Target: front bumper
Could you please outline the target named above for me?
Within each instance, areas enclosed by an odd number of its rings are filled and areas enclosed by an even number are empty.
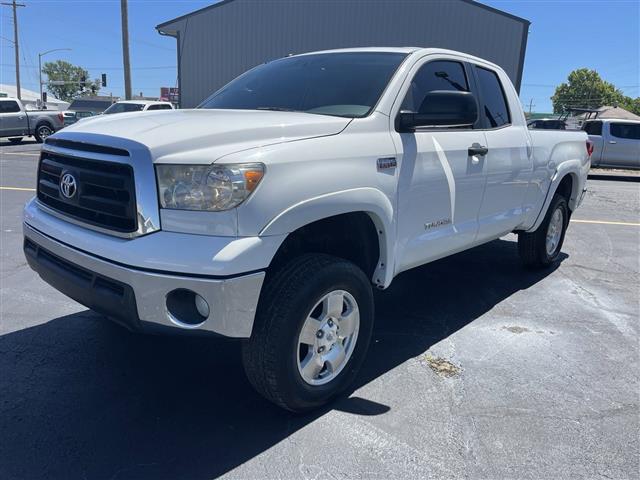
[[[47,283],[78,302],[136,330],[168,329],[173,330],[207,331],[230,337],[248,338],[251,333],[259,296],[265,273],[261,272],[227,277],[194,276],[141,269],[111,262],[65,244],[43,233],[25,222],[23,226],[25,240],[24,251],[29,264]],[[178,289],[190,290],[203,297],[209,305],[210,312],[206,320],[196,325],[184,324],[171,315],[167,307],[167,294]]]

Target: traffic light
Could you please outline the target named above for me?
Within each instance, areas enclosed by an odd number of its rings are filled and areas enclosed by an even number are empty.
[[[107,77],[106,73],[102,73],[101,76],[101,83],[102,87],[107,87]]]
[[[43,92],[42,95],[42,100],[43,104],[46,104],[47,102],[47,92]]]

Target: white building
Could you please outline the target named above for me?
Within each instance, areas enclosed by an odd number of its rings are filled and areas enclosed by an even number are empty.
[[[39,92],[32,91],[21,87],[21,100],[27,109],[37,109],[37,103],[40,97]],[[47,101],[46,105],[48,110],[67,110],[70,104],[70,103],[58,99],[47,93]],[[17,97],[16,85],[0,84],[0,96],[5,97]]]

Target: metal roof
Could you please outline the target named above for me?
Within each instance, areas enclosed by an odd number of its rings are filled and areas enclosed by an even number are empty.
[[[171,24],[212,9],[217,8],[235,1],[237,0],[221,0],[213,4],[180,16],[157,25],[155,28],[159,31],[168,35],[172,35],[174,33],[162,29]],[[531,22],[525,19],[473,0],[457,0],[458,1],[473,5],[496,14],[521,22],[526,25],[530,25]],[[430,0],[422,0],[426,2]],[[456,1],[454,0],[448,0],[451,1]]]

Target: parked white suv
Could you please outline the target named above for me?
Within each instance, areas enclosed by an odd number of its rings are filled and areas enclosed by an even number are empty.
[[[172,110],[174,109],[173,105],[169,102],[146,100],[122,100],[114,103],[105,110],[102,114],[108,115],[110,114],[136,112],[159,110]]]
[[[39,168],[37,196],[24,207],[24,248],[29,264],[46,281],[75,300],[134,329],[205,332],[243,339],[243,359],[250,382],[267,398],[285,408],[299,412],[320,406],[350,386],[365,358],[374,322],[373,287],[383,289],[401,272],[517,231],[520,255],[527,266],[544,267],[557,262],[570,216],[582,201],[589,164],[585,132],[528,130],[517,94],[504,71],[494,64],[465,54],[438,49],[378,48],[329,51],[283,58],[254,68],[209,97],[197,109],[129,114],[88,119],[49,138],[43,148]]]

